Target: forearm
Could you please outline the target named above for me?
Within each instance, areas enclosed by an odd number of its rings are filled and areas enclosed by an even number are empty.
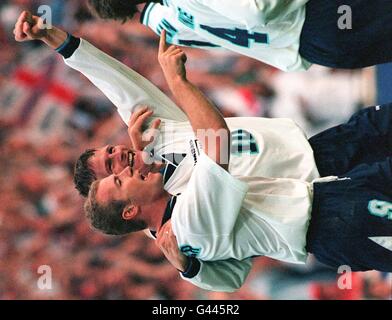
[[[50,47],[50,48],[55,49],[59,48],[66,40],[68,36],[68,33],[58,28],[53,26],[51,29],[47,29],[46,35],[41,39],[44,43]]]
[[[230,133],[227,125],[222,115],[219,111],[199,89],[185,78],[179,77],[175,79],[168,79],[169,86],[179,106],[187,116],[197,137],[203,145],[205,152],[219,164],[227,169],[229,157]]]
[[[204,95],[198,88],[186,79],[177,78],[171,82],[170,86],[171,90],[181,109],[185,112],[191,123],[192,127],[195,132],[199,129],[228,129],[225,120],[219,111]]]
[[[158,59],[170,89],[178,102],[182,111],[186,114],[196,136],[202,144],[203,148],[207,155],[219,165],[227,171],[230,152],[230,133],[224,119],[220,113],[215,107],[202,93],[197,87],[187,80],[185,67],[186,57],[185,53],[178,46],[172,46],[168,47],[166,43],[166,31],[162,30],[160,39]]]

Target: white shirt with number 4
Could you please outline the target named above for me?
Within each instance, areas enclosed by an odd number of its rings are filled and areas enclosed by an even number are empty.
[[[177,0],[164,0],[162,4],[149,2],[143,10],[141,21],[159,35],[162,29],[167,30],[167,41],[174,44],[208,49],[225,48],[243,55],[251,57],[285,71],[295,71],[308,69],[312,65],[299,54],[301,32],[305,19],[306,3],[310,0]]]

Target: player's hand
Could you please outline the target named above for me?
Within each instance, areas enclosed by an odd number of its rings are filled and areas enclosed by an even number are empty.
[[[164,224],[161,228],[157,236],[156,243],[165,256],[174,267],[182,272],[184,272],[186,268],[187,262],[187,257],[179,250],[176,238],[172,230],[171,222],[170,220]]]
[[[178,46],[172,45],[168,46],[166,42],[166,31],[162,30],[160,39],[159,48],[158,59],[166,79],[169,84],[172,81],[179,78],[185,81],[186,77],[185,61],[186,63],[187,58],[184,52]]]
[[[128,124],[128,132],[131,142],[132,146],[134,150],[144,150],[146,146],[153,142],[157,134],[157,129],[159,128],[161,121],[160,119],[155,119],[147,130],[143,130],[143,125],[147,120],[147,119],[153,115],[153,111],[146,106],[142,106],[142,107],[133,113],[130,118]]]
[[[47,34],[47,30],[43,26],[43,20],[37,16],[33,16],[29,11],[23,11],[20,15],[15,25],[14,31],[13,31],[16,41],[20,42],[34,40],[40,40],[44,39]]]

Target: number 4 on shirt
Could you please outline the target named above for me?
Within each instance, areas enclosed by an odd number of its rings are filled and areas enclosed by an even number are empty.
[[[236,45],[243,47],[250,47],[250,41],[252,40],[256,43],[269,44],[268,34],[260,33],[255,32],[255,33],[248,32],[248,30],[235,28],[236,29],[216,28],[204,25],[200,25],[200,28],[220,38],[228,41]]]

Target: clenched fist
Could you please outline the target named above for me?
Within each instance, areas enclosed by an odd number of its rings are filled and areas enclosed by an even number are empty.
[[[20,15],[17,21],[13,32],[15,36],[15,40],[19,42],[34,40],[41,40],[46,37],[47,33],[47,29],[43,28],[43,21],[40,17],[32,15],[29,11],[23,11]]]

